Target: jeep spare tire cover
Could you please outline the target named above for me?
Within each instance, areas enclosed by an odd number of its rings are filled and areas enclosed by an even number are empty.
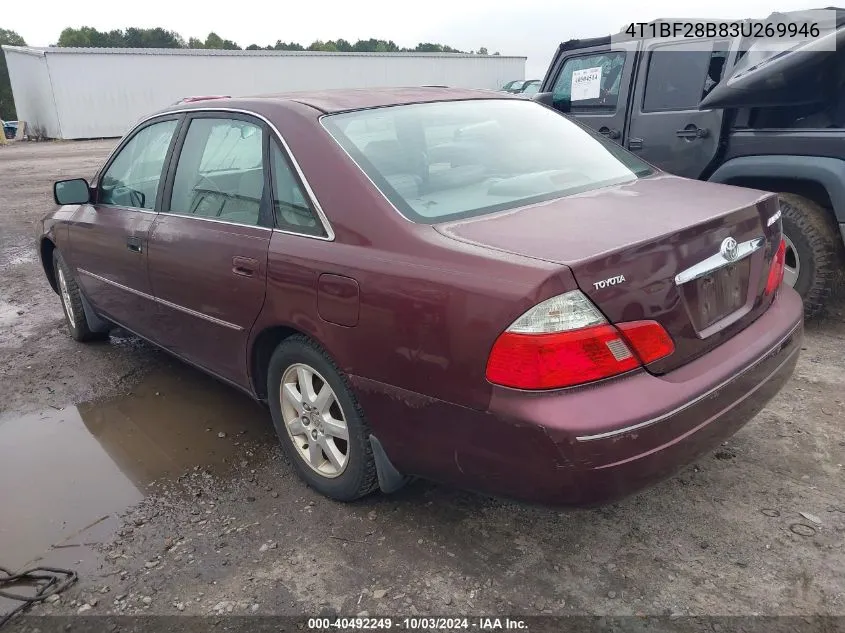
[[[751,43],[746,53],[732,70],[730,76],[716,84],[699,105],[699,110],[727,107],[750,107],[801,104],[813,99],[813,93],[818,91],[821,85],[814,70],[818,70],[845,42],[845,12],[837,10],[836,15],[836,29],[818,38],[797,44],[785,42],[779,46],[771,40]],[[813,12],[796,12],[785,14],[774,14],[766,22],[788,21],[793,23],[814,22]],[[833,26],[821,24],[822,28]]]

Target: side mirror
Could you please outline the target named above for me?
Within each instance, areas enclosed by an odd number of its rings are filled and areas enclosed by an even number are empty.
[[[553,107],[554,103],[553,96],[553,92],[538,92],[531,96],[531,99],[549,107]]]
[[[59,181],[55,182],[53,191],[56,204],[61,205],[79,205],[89,203],[91,198],[90,187],[87,181],[82,178]]]

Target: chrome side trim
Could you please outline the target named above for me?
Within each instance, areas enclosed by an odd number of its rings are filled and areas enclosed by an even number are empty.
[[[675,277],[675,281],[676,285],[681,285],[688,282],[705,276],[722,268],[737,262],[757,251],[764,245],[765,241],[762,237],[746,241],[737,245],[736,252],[736,256],[732,259],[728,259],[720,253],[715,254],[679,273]]]
[[[775,345],[771,348],[759,359],[737,374],[723,381],[714,387],[690,401],[662,415],[637,424],[593,435],[581,436],[576,436],[576,440],[582,442],[605,439],[629,433],[655,424],[674,416],[708,398],[714,393],[736,380],[755,368],[764,361],[788,339],[793,335],[800,326],[800,323],[794,327]],[[744,395],[748,396],[764,384],[785,364],[791,360],[794,355],[798,354],[800,346],[792,352],[762,381],[756,385],[754,389]]]
[[[155,113],[135,122],[118,143],[118,147],[124,138],[134,132],[136,128],[151,120],[161,117],[199,112],[225,112],[248,115],[263,121],[275,135],[285,151],[300,179],[307,195],[326,233],[326,236],[318,236],[286,230],[279,231],[287,234],[324,241],[334,241],[335,237],[334,231],[302,169],[280,131],[271,121],[262,115],[253,111],[236,108],[216,107],[197,108],[189,107]],[[115,148],[103,164],[105,166],[117,150],[116,146]],[[171,215],[164,212],[162,215]]]
[[[162,217],[174,217],[197,220],[201,220],[209,222],[248,228],[253,229],[257,229],[267,231],[273,231],[273,227],[266,227],[258,225],[252,225],[240,223],[214,218],[185,214],[166,212],[159,213]]]
[[[156,211],[147,209],[109,204],[101,203],[94,204],[90,203],[86,206],[100,206],[113,209],[129,211],[144,213],[154,215],[160,215]]]
[[[236,331],[242,331],[244,328],[217,318],[153,296],[129,287],[81,268],[77,268],[78,272],[102,282],[113,286],[130,293],[190,315]]]

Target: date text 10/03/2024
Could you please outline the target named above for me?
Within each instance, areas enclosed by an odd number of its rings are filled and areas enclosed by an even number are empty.
[[[462,631],[466,630],[489,631],[509,630],[528,632],[528,624],[523,620],[519,619],[492,617],[475,617],[471,618],[461,617],[404,617],[400,618],[372,617],[336,618],[309,618],[307,624],[308,630],[321,631],[395,630],[424,630]]]

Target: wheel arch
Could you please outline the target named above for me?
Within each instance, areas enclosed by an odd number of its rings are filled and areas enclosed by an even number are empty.
[[[830,213],[831,220],[839,224],[845,223],[845,161],[827,157],[768,155],[739,157],[729,160],[722,165],[710,176],[709,181],[724,184],[742,186],[780,193],[791,193],[800,195],[820,205]]]
[[[58,294],[58,287],[55,275],[55,271],[53,263],[53,254],[56,248],[55,243],[49,238],[46,237],[41,239],[39,246],[39,253],[43,270],[51,287],[56,294]]]
[[[249,350],[249,370],[252,389],[257,398],[263,402],[267,397],[267,375],[271,356],[280,343],[294,335],[302,335],[307,337],[325,350],[328,349],[314,333],[288,324],[281,323],[263,326],[253,338]]]

